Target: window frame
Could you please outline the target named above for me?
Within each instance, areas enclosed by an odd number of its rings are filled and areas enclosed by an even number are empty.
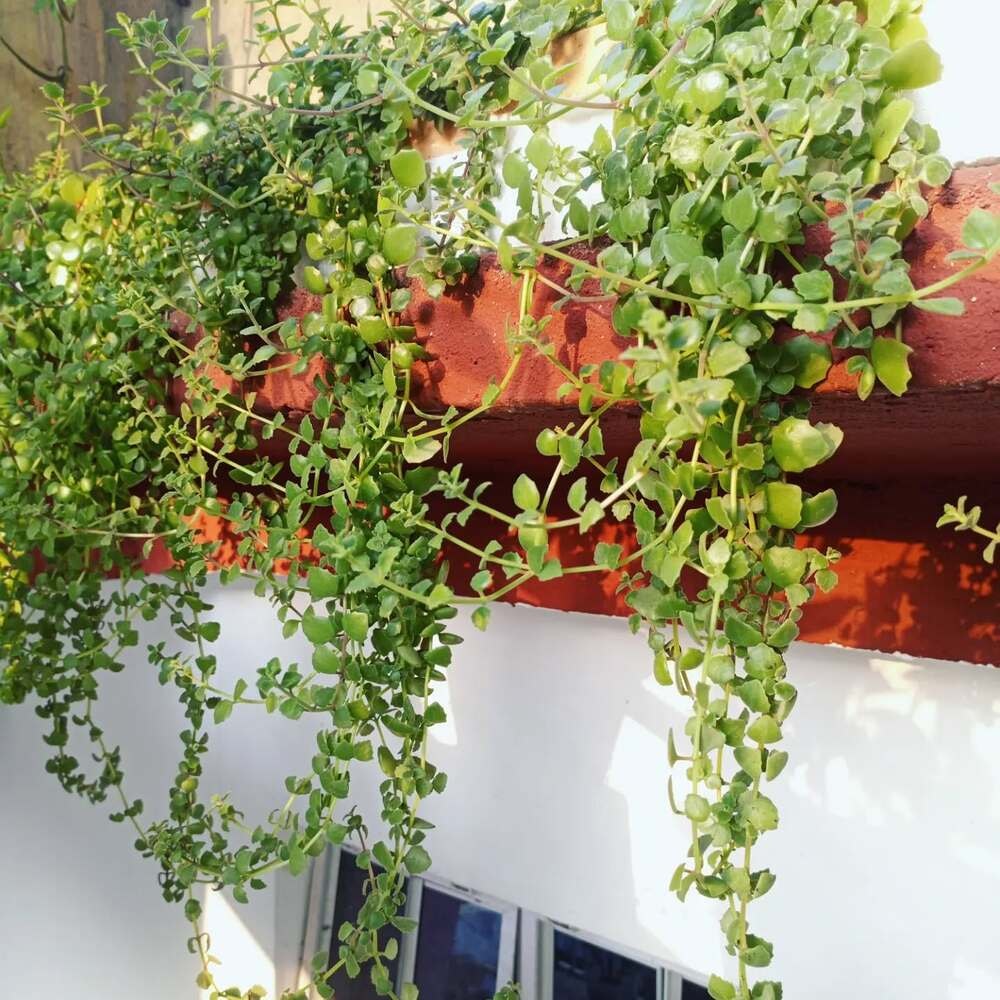
[[[521,953],[526,955],[530,947],[530,938],[534,938],[536,974],[533,983],[534,988],[531,994],[523,994],[523,1000],[553,1000],[554,982],[554,936],[556,931],[652,969],[656,974],[656,1000],[674,1000],[674,989],[679,990],[683,980],[675,971],[665,966],[661,960],[642,952],[621,945],[567,924],[533,913],[522,911],[528,918],[523,923],[524,933],[521,939],[526,943]]]
[[[333,925],[336,909],[340,866],[344,854],[355,855],[361,852],[350,847],[332,846],[314,860],[310,873],[306,920],[299,968],[308,970],[313,955],[320,952],[329,953],[336,929]],[[403,915],[418,921],[425,886],[459,900],[472,903],[499,913],[501,918],[501,932],[498,952],[497,989],[515,979],[517,964],[518,925],[520,909],[514,904],[431,875],[407,877],[407,897]],[[413,981],[420,931],[401,934],[395,986],[397,992],[403,982]]]
[[[691,972],[683,972],[677,969],[668,970],[670,977],[665,1000],[682,1000],[682,991],[686,981],[707,990],[708,984],[707,977]]]
[[[410,879],[405,915],[419,922],[425,887],[464,902],[469,902],[501,914],[501,931],[498,949],[497,976],[496,990],[513,980],[516,969],[518,906],[500,899],[436,877],[423,876]],[[403,935],[401,946],[399,967],[401,982],[414,981],[414,977],[420,933],[419,926],[415,932]]]
[[[554,984],[554,935],[556,930],[649,967],[657,973],[656,1000],[680,1000],[685,980],[707,989],[707,977],[599,936],[490,895],[430,874],[409,877],[404,915],[418,922],[425,886],[449,896],[493,910],[501,915],[501,933],[498,957],[497,990],[509,981],[519,982],[522,1000],[552,1000]],[[340,865],[343,854],[355,855],[361,853],[351,847],[332,845],[312,862],[308,899],[299,968],[309,969],[312,956],[321,951],[328,955],[335,930],[333,923],[336,907]],[[413,980],[420,931],[401,934],[396,989],[404,982]]]
[[[306,923],[300,959],[300,970],[311,970],[311,958],[319,952],[329,955],[336,929],[334,923],[339,885],[340,866],[344,855],[357,856],[361,850],[340,846],[331,846],[314,860],[310,874]],[[400,957],[397,963],[397,976],[393,985],[397,992],[402,981],[403,956],[409,934],[401,934],[400,945]],[[416,880],[408,875],[407,880],[411,887]],[[309,992],[312,997],[318,996],[314,988]],[[300,981],[298,988],[305,984]],[[405,914],[409,913],[408,905]]]

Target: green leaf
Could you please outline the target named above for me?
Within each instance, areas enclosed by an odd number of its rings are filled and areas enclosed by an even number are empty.
[[[377,71],[371,68],[366,67],[359,70],[355,77],[356,86],[362,95],[373,95],[377,93],[380,87],[380,77]]]
[[[752,646],[761,643],[763,639],[761,632],[756,627],[752,626],[739,617],[732,615],[726,619],[724,630],[727,638],[737,646]]]
[[[431,859],[426,849],[419,845],[413,845],[406,853],[403,860],[407,871],[412,875],[419,875],[428,870],[431,866]]]
[[[623,234],[630,238],[636,238],[645,233],[648,227],[650,214],[649,203],[646,198],[637,198],[625,205],[618,214],[617,221]]]
[[[796,274],[793,279],[793,283],[798,294],[807,302],[828,302],[832,300],[834,293],[833,277],[827,272],[822,270],[817,270]]]
[[[717,537],[707,549],[704,561],[705,568],[712,570],[723,570],[731,557],[731,548],[727,540],[722,537]]]
[[[747,736],[756,742],[762,744],[767,744],[779,742],[781,738],[781,733],[779,725],[771,715],[761,715],[747,728]]]
[[[717,342],[709,353],[708,361],[709,369],[713,377],[720,378],[730,374],[742,367],[749,362],[749,355],[745,349],[731,340]]]
[[[923,160],[921,178],[926,184],[935,187],[943,186],[950,178],[952,174],[952,168],[950,162],[940,155],[933,155],[927,157]]]
[[[684,813],[692,822],[699,823],[705,822],[710,817],[710,804],[703,796],[691,793],[687,795],[685,800]]]
[[[565,470],[571,471],[577,467],[581,459],[583,450],[583,444],[580,439],[572,436],[565,436],[560,438],[558,450]]]
[[[787,417],[775,427],[772,437],[772,447],[776,461],[784,471],[801,472],[820,464],[828,459],[838,448],[843,438],[843,432],[834,425],[821,423],[814,425],[800,418]]]
[[[725,655],[712,655],[706,663],[706,674],[711,681],[722,686],[731,682],[735,676],[735,665],[732,657]]]
[[[765,773],[768,780],[775,780],[785,768],[789,759],[789,755],[786,751],[770,750],[768,754],[766,769]]]
[[[876,337],[873,342],[870,351],[871,361],[879,381],[894,395],[901,396],[906,392],[911,376],[908,360],[912,350],[909,346],[893,337]]]
[[[914,102],[904,98],[899,98],[890,102],[879,114],[872,127],[872,154],[875,160],[880,163],[886,160],[894,150],[898,142],[914,112]]]
[[[964,315],[965,311],[965,306],[962,300],[952,297],[930,298],[916,299],[912,303],[915,307],[923,311],[935,314],[956,317]]]
[[[609,38],[616,41],[625,41],[629,40],[636,23],[636,14],[631,4],[626,0],[605,0],[604,7],[606,19],[606,30]]]
[[[792,324],[794,329],[810,333],[821,333],[826,331],[830,324],[830,315],[825,308],[814,304],[809,304],[803,306],[795,312]]]
[[[404,441],[402,451],[404,460],[409,463],[416,464],[426,462],[435,456],[442,448],[440,441],[435,438],[418,438],[409,437]]]
[[[427,170],[425,161],[421,153],[415,149],[404,149],[393,155],[390,160],[390,169],[393,176],[403,188],[415,189],[421,186],[427,179]]]
[[[825,379],[832,364],[832,355],[828,345],[803,334],[793,338],[783,344],[782,350],[787,357],[794,361],[795,385],[804,388],[811,388]]]
[[[746,817],[749,823],[756,829],[760,831],[768,831],[778,828],[778,811],[772,800],[762,795],[757,794],[753,799],[746,810]]]
[[[682,556],[667,550],[655,570],[657,577],[662,580],[667,587],[673,587],[677,581],[685,564],[685,560]]]
[[[454,592],[446,585],[442,583],[437,583],[431,590],[427,598],[429,606],[433,607],[437,607],[449,604],[454,600]]]
[[[756,192],[752,186],[746,185],[738,193],[724,202],[723,207],[723,218],[740,232],[749,232],[753,227],[756,221],[759,208]]]
[[[734,757],[741,768],[749,774],[751,778],[755,779],[761,776],[763,772],[762,754],[759,748],[743,746],[737,747],[734,751]]]
[[[732,527],[731,504],[727,497],[718,496],[707,499],[705,507],[712,519],[721,527],[727,530]]]
[[[383,237],[383,252],[389,263],[395,266],[400,266],[408,263],[416,256],[418,245],[418,231],[416,226],[408,224],[396,224],[387,229]]]
[[[536,511],[540,505],[541,499],[539,491],[533,479],[522,473],[515,482],[513,488],[513,501],[522,511]]]
[[[801,550],[790,547],[780,546],[775,546],[766,551],[763,558],[764,571],[769,580],[777,587],[781,589],[787,586],[800,582],[806,570],[808,559],[806,553]]]
[[[996,248],[1000,242],[1000,215],[976,207],[969,214],[963,226],[962,236],[963,242],[969,249],[985,253]]]
[[[673,679],[670,672],[669,661],[664,653],[661,651],[655,654],[653,670],[654,678],[658,684],[665,687],[673,685]]]
[[[563,575],[563,569],[559,559],[549,559],[543,565],[541,569],[537,574],[537,579],[542,582],[559,578]]]
[[[332,619],[326,615],[317,615],[311,607],[304,613],[301,624],[303,633],[312,644],[317,645],[331,642],[336,634]]]
[[[786,647],[798,637],[799,633],[798,625],[789,617],[768,636],[768,644],[775,647],[782,648]]]
[[[319,567],[311,567],[307,574],[307,587],[311,597],[315,600],[323,600],[338,596],[340,589],[338,578],[332,573]]]
[[[765,485],[765,493],[768,517],[778,528],[794,529],[799,523],[802,517],[803,501],[801,488],[797,485],[780,482],[772,482]]]
[[[289,847],[288,868],[291,875],[297,876],[303,872],[308,864],[308,856],[297,843],[293,843]]]
[[[306,235],[305,244],[306,252],[311,259],[316,260],[321,260],[325,255],[325,251],[321,237],[316,232],[311,232]]]
[[[312,660],[313,667],[318,673],[330,675],[339,673],[342,664],[339,655],[332,647],[328,646],[317,646],[314,650]]]
[[[942,67],[940,56],[926,40],[918,39],[906,45],[895,53],[882,67],[882,78],[890,86],[902,90],[918,89],[936,83],[941,79]]]
[[[773,958],[773,945],[755,935],[747,934],[747,940],[749,946],[741,952],[743,959],[747,965],[754,967],[764,967],[769,966]],[[778,1000],[777,995],[771,990],[771,1000]],[[759,1000],[769,1000],[762,993]],[[769,984],[763,984],[769,988]]]
[[[202,639],[209,642],[213,642],[217,640],[221,632],[221,625],[217,622],[205,622],[200,625],[198,629],[198,633]]]
[[[601,542],[596,545],[594,552],[594,564],[609,570],[613,570],[617,568],[619,564],[623,550],[621,545]]]
[[[899,10],[899,0],[868,0],[867,7],[867,23],[875,27],[886,27]]]
[[[72,205],[76,206],[83,202],[86,192],[86,185],[82,178],[76,174],[70,174],[63,179],[59,186],[59,195],[62,200]]]
[[[752,471],[758,471],[764,468],[764,452],[763,445],[757,441],[751,443],[737,446],[735,456],[737,461],[740,466]]]
[[[723,870],[722,876],[726,884],[736,895],[739,899],[750,900],[752,893],[752,887],[749,873],[745,870],[741,868],[730,867]]]
[[[587,504],[581,516],[579,529],[581,533],[586,532],[604,518],[604,510],[599,501],[595,499],[591,499]]]
[[[558,435],[550,428],[544,428],[538,435],[536,439],[536,448],[540,454],[549,457],[555,456],[558,452]]]
[[[831,488],[803,501],[800,528],[816,527],[825,523],[836,514],[838,505],[836,493]]]
[[[529,165],[521,155],[516,152],[509,152],[503,161],[502,176],[505,184],[513,188],[518,189],[530,183],[531,177]]]
[[[364,642],[367,638],[369,626],[369,617],[366,612],[352,611],[344,613],[343,618],[343,625],[344,631],[349,638],[354,641],[359,643]]]
[[[689,264],[703,253],[701,240],[686,234],[663,229],[656,233],[651,243],[651,252],[654,263],[665,262],[671,265],[678,265]]]
[[[526,144],[525,153],[529,162],[539,171],[546,171],[555,154],[555,150],[549,138],[542,132],[535,132]]]
[[[763,685],[759,679],[751,679],[738,686],[735,691],[739,698],[753,711],[759,713],[766,713],[771,707]]]

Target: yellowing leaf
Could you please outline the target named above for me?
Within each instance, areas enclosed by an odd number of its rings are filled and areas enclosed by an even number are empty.
[[[911,378],[911,373],[907,358],[913,352],[909,346],[892,337],[876,337],[871,346],[871,361],[879,381],[894,395],[900,396],[905,393]]]

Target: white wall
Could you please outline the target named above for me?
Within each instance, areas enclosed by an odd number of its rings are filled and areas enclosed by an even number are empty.
[[[1000,156],[1000,128],[995,110],[996,85],[993,71],[996,61],[996,41],[1000,36],[1000,6],[993,0],[927,0],[923,16],[931,42],[941,55],[944,66],[943,78],[940,82],[917,93],[917,103],[922,119],[933,123],[940,133],[943,153],[956,162],[969,162],[983,158]]]
[[[1000,880],[1000,675],[988,669],[881,657],[802,645],[792,652],[793,672],[803,694],[788,732],[792,763],[774,790],[782,813],[781,829],[765,840],[759,856],[780,875],[776,889],[756,907],[758,928],[777,943],[776,973],[785,979],[790,1000],[972,999],[1000,995],[1000,954],[993,933]],[[683,908],[666,895],[665,882],[685,847],[684,832],[665,807],[665,731],[681,718],[676,700],[650,683],[646,650],[615,620],[501,607],[487,636],[472,632],[457,658],[448,692],[452,718],[435,752],[452,782],[432,814],[442,822],[431,843],[440,874],[703,972],[720,967],[716,906],[696,899]],[[69,798],[44,774],[39,722],[25,709],[0,716],[0,997],[72,996],[90,1000],[193,1000],[195,968],[183,945],[187,924],[159,898],[152,866],[133,853],[128,828],[107,824],[105,813]],[[922,109],[941,131],[946,155],[961,161],[1000,153],[1000,135],[990,114],[995,41],[1000,35],[1000,7],[975,0],[929,0],[926,18],[946,66],[945,80],[920,95]],[[178,712],[139,657],[110,688],[102,709],[110,737],[123,743],[129,772],[155,815],[174,757]],[[269,718],[262,726],[239,712],[219,732],[210,777],[219,790],[233,788],[250,815],[259,815],[279,795],[284,775],[305,766],[311,753],[309,726]],[[272,965],[280,944],[296,937],[287,919],[276,928],[272,892],[234,913],[218,896],[209,904],[216,944],[245,983],[273,984]],[[248,675],[273,653],[289,655],[273,622],[247,595],[231,588],[218,598],[226,635],[220,648],[225,672]]]
[[[775,973],[784,979],[791,1000],[879,1000],[892,995],[917,1000],[964,1000],[1000,994],[1000,952],[995,945],[995,901],[1000,883],[1000,673],[984,668],[800,645],[792,653],[792,671],[802,695],[788,729],[789,768],[774,788],[782,823],[754,856],[780,876],[770,896],[755,906],[755,926],[778,945]],[[699,972],[724,969],[715,903],[693,898],[684,907],[666,894],[666,881],[687,847],[685,826],[669,813],[665,796],[667,727],[681,725],[683,705],[651,681],[647,651],[620,620],[501,606],[485,635],[462,623],[466,635],[443,696],[450,718],[437,732],[432,758],[451,775],[447,794],[428,804],[427,815],[439,825],[430,842],[437,874]],[[129,833],[67,796],[42,774],[36,720],[28,713],[6,713],[0,734],[2,822],[0,826],[0,995],[31,998],[62,993],[113,1000],[194,1000],[193,966],[184,949],[185,925],[160,899],[151,866],[129,852]],[[251,816],[260,815],[289,773],[304,770],[312,753],[309,726],[258,717],[248,708],[221,727],[207,787],[234,791]],[[138,657],[104,706],[110,737],[122,741],[139,784],[161,788],[169,774],[175,717]],[[234,912],[217,896],[210,908],[220,954],[243,985],[274,985],[275,906],[269,894]],[[231,676],[252,671],[284,647],[276,626],[243,587],[230,587],[215,594],[224,637],[219,648]],[[277,937],[295,940],[300,912],[285,904]],[[375,774],[357,785],[369,816],[375,817]],[[151,814],[159,813],[159,797],[144,790]],[[305,660],[308,649],[284,653]]]

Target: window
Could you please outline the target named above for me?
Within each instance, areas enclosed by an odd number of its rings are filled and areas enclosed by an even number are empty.
[[[347,851],[340,851],[336,869],[336,878],[333,890],[334,903],[333,914],[329,926],[329,954],[331,966],[338,960],[340,943],[338,937],[339,928],[346,921],[355,922],[365,897],[365,884],[369,873],[357,867],[355,854]],[[330,976],[329,983],[334,989],[337,1000],[377,1000],[378,996],[367,972],[352,980],[342,969]],[[394,938],[400,945],[402,935],[394,927],[386,927],[379,937],[384,942]],[[387,964],[391,976],[395,981],[398,975],[399,956]],[[382,872],[377,867],[376,873]]]
[[[661,1000],[665,979],[664,971],[653,961],[609,947],[586,935],[559,927],[550,921],[541,919],[537,921],[540,961],[539,1000]]]
[[[654,966],[643,963],[554,928],[552,948],[552,983],[551,1000],[659,1000],[660,974]]]
[[[421,890],[413,979],[419,989],[421,1000],[486,1000],[513,976],[515,910],[462,891],[425,883]]]
[[[382,930],[382,940],[396,939],[398,955],[388,966],[397,991],[405,981],[417,984],[421,1000],[489,1000],[499,988],[511,980],[520,982],[523,1000],[710,1000],[707,990],[695,980],[663,967],[659,961],[617,946],[496,899],[431,877],[407,879],[405,915],[417,921],[417,930],[404,935],[392,927]],[[304,966],[317,950],[329,954],[332,965],[339,957],[338,929],[346,921],[354,922],[363,903],[368,872],[357,868],[355,853],[346,849],[333,849],[315,865],[311,878],[301,958]],[[368,974],[363,974],[352,981],[342,970],[329,978],[339,1000],[378,1000]]]
[[[681,1000],[711,1000],[710,996],[706,988],[689,980],[684,979],[681,990]]]

